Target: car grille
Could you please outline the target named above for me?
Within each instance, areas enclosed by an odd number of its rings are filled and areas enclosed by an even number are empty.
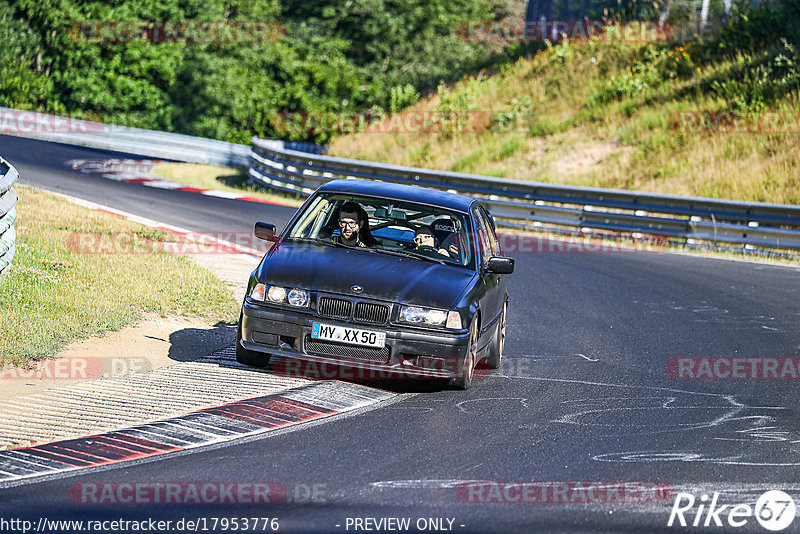
[[[389,362],[390,349],[387,345],[380,349],[374,348],[352,346],[313,339],[309,336],[305,337],[305,348],[307,353],[316,355],[333,356],[355,360],[366,361],[384,364]]]
[[[352,302],[348,300],[325,297],[321,297],[318,302],[317,307],[317,311],[320,316],[339,319],[345,319],[349,318],[352,310]]]
[[[383,324],[388,320],[389,308],[385,305],[362,302],[356,303],[354,318],[359,321],[377,324]]]
[[[350,319],[352,314],[354,320],[361,322],[375,324],[384,324],[388,320],[389,314],[389,307],[385,305],[381,304],[365,302],[357,302],[355,306],[355,311],[353,314],[353,304],[350,300],[328,297],[320,297],[317,304],[317,313],[322,317],[337,319]]]

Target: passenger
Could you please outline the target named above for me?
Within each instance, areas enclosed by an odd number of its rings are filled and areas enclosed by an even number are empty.
[[[415,235],[414,240],[416,247],[414,248],[428,247],[435,249],[440,254],[447,257],[451,257],[448,251],[442,248],[438,248],[438,244],[432,232],[430,227],[426,225],[423,225],[415,229]]]

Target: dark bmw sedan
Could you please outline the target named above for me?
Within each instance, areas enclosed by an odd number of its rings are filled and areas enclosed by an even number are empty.
[[[490,368],[498,368],[503,353],[508,296],[505,275],[513,273],[514,261],[503,256],[492,217],[477,199],[425,188],[358,180],[336,180],[323,185],[304,203],[279,236],[273,224],[256,223],[256,236],[275,243],[251,276],[242,309],[235,349],[238,362],[261,368],[277,357],[360,371],[356,376],[366,377],[440,379],[464,390],[470,386],[475,366],[482,362]]]

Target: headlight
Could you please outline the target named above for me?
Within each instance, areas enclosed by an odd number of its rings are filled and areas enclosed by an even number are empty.
[[[289,304],[293,306],[300,307],[307,307],[309,302],[309,295],[307,291],[297,289],[293,289],[289,291],[287,299]]]
[[[406,323],[423,325],[428,326],[445,326],[448,328],[457,329],[461,329],[461,322],[459,312],[436,309],[431,309],[413,306],[404,306],[400,308],[399,320]]]
[[[308,307],[310,299],[308,292],[304,290],[274,286],[268,286],[258,282],[251,292],[250,297],[254,300],[265,301],[280,304],[288,304],[295,307]]]
[[[270,286],[267,294],[268,298],[271,302],[278,303],[282,303],[286,301],[287,293],[285,288],[277,286]]]

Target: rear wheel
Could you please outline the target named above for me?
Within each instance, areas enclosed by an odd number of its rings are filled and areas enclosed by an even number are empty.
[[[491,369],[498,369],[500,366],[504,349],[506,330],[507,302],[505,302],[503,308],[495,341],[489,348],[489,354],[486,360],[487,366]]]
[[[457,377],[450,379],[449,385],[457,389],[466,390],[470,388],[475,366],[477,361],[478,335],[477,317],[474,318],[470,327],[470,333],[469,344],[465,358],[462,364]]]
[[[241,333],[242,323],[242,319],[240,315],[237,331],[236,345],[235,348],[236,360],[241,364],[253,367],[262,368],[266,367],[269,363],[271,355],[246,349],[241,345],[242,337]]]

